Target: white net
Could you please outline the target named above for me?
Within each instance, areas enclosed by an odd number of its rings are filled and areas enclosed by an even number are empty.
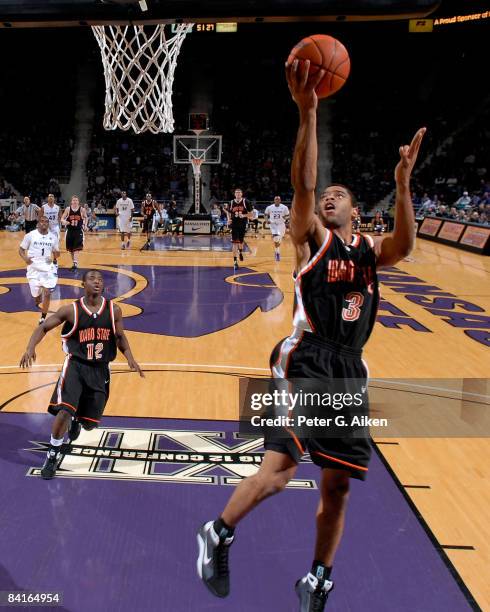
[[[174,25],[171,34],[165,28],[165,23],[154,26],[133,25],[119,26],[93,26],[92,28],[100,49],[103,63],[106,89],[105,103],[104,128],[108,130],[120,129],[125,130],[133,129],[135,133],[149,131],[153,133],[173,132],[174,126],[172,107],[172,92],[175,69],[179,52],[185,36],[192,28],[192,24]]]
[[[197,158],[193,158],[191,161],[194,175],[196,177],[200,177],[201,175],[201,166],[204,160],[202,159]]]

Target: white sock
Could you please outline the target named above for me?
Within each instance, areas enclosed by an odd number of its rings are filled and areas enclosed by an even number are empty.
[[[51,446],[57,447],[62,445],[64,437],[60,438],[62,439],[57,439],[52,436],[51,435],[50,442]]]

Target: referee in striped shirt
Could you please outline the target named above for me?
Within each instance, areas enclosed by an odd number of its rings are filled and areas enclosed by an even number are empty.
[[[24,218],[25,222],[25,232],[26,234],[35,229],[36,229],[40,207],[35,204],[31,202],[29,197],[25,196],[23,200],[23,205],[19,207],[16,211],[16,213]]]

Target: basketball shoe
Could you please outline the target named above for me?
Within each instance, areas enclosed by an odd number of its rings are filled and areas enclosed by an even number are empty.
[[[78,419],[74,417],[73,416],[71,425],[68,432],[68,442],[69,444],[75,441],[79,437],[81,430],[81,424],[78,420]]]
[[[199,576],[203,581],[207,588],[217,597],[226,597],[229,593],[230,588],[229,583],[229,572],[228,561],[229,549],[234,540],[234,536],[221,539],[215,531],[213,525],[213,521],[209,521],[202,526],[198,532],[197,537],[199,549],[199,554],[197,562],[197,569]]]
[[[328,580],[319,581],[313,574],[309,573],[296,583],[295,589],[300,601],[300,612],[323,612],[329,594],[333,589],[333,582]]]
[[[54,448],[50,448],[47,455],[44,463],[41,470],[41,474],[42,478],[47,480],[53,478],[56,474],[57,469],[62,458],[62,455],[60,451],[56,451]]]

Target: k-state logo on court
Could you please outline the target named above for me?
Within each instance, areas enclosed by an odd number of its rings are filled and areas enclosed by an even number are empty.
[[[189,484],[236,485],[244,478],[254,475],[260,467],[264,454],[262,438],[244,439],[236,433],[217,431],[162,429],[99,428],[89,431],[83,431],[75,443],[64,447],[65,454],[57,473],[57,477],[145,481]],[[295,478],[287,486],[294,489],[316,489],[316,482],[312,479]],[[44,454],[49,446],[47,442],[34,441],[35,447],[27,450]],[[29,467],[27,476],[40,476],[39,467]]]

